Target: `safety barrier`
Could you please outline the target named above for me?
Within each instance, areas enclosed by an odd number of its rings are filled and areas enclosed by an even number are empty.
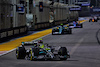
[[[1,29],[0,32],[0,42],[4,41],[6,38],[6,41],[8,37],[8,39],[13,37],[27,32],[27,26],[21,26],[19,27],[12,28],[6,29]]]
[[[66,19],[62,20],[57,20],[52,23],[46,22],[36,23],[35,26],[35,30],[45,29],[48,28],[59,25],[62,23],[64,24],[68,23],[66,20]],[[72,19],[70,22],[73,21]]]

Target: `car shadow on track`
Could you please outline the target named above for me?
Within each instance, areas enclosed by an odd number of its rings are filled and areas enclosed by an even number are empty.
[[[47,62],[52,61],[80,61],[78,60],[32,60],[33,61],[39,62],[40,61],[49,61]],[[18,59],[20,60],[24,60],[26,59]],[[27,60],[25,61],[31,61],[29,60]]]
[[[69,61],[80,61],[78,60],[66,60]]]

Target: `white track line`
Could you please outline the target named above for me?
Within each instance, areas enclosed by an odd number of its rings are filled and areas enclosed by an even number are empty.
[[[10,50],[11,51],[7,51],[4,53],[0,54],[0,56],[6,55],[7,54],[15,50],[17,48]]]
[[[80,40],[71,50],[70,55],[72,55],[75,51],[81,44],[83,42],[84,38],[80,39]]]

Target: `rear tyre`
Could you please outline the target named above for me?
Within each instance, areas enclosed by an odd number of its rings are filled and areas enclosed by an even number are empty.
[[[83,28],[83,24],[79,25],[82,27],[80,28]]]
[[[54,35],[53,32],[52,30],[52,35]]]
[[[63,56],[66,55],[67,55],[67,48],[65,47],[61,47],[58,52],[58,54]]]
[[[59,59],[61,60],[67,60],[67,48],[65,47],[61,47],[58,52],[58,54],[61,56],[65,56],[62,58]]]
[[[19,59],[25,59],[26,53],[26,51],[24,47],[18,47],[16,50],[16,58]]]
[[[69,34],[72,34],[72,29],[69,29]]]
[[[95,21],[98,22],[98,20]]]

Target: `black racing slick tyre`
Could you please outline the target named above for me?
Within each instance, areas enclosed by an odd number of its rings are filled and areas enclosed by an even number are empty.
[[[24,47],[18,47],[16,50],[16,58],[19,59],[25,59],[26,53],[26,51]]]
[[[72,29],[69,29],[69,34],[72,34]]]
[[[55,35],[53,33],[52,31],[52,35]]]
[[[60,57],[60,60],[67,60],[67,48],[65,47],[61,47],[58,52],[58,53],[61,57],[62,55],[63,57],[64,58]]]
[[[95,21],[98,22],[98,20]]]
[[[63,56],[66,55],[67,55],[67,48],[65,47],[61,47],[58,52],[58,54]]]
[[[80,28],[83,28],[83,24],[79,25],[82,27]]]
[[[67,60],[67,53],[67,48],[65,47],[61,47],[58,52],[59,55],[62,56],[66,56],[66,57],[62,58],[59,59],[62,60]]]

